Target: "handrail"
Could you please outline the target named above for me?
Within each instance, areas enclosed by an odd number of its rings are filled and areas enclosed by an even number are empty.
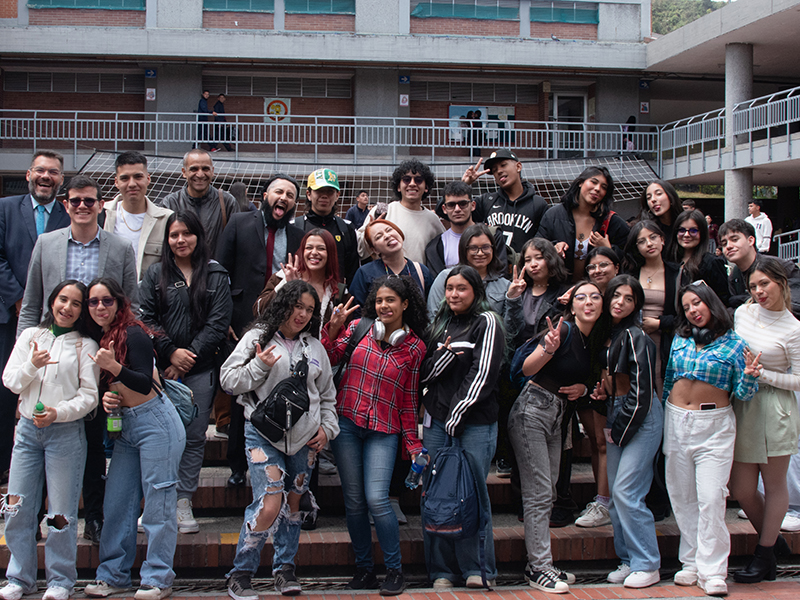
[[[797,263],[800,259],[800,229],[773,235],[773,241],[778,244],[778,257],[784,259]]]

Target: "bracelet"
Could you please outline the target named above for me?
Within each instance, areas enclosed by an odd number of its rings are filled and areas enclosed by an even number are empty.
[[[548,355],[553,356],[554,354],[554,352],[548,352],[544,346],[542,348],[544,353]]]

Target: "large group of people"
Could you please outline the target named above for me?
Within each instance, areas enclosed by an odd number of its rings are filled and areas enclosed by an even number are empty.
[[[707,595],[725,595],[730,542],[724,511],[729,492],[758,531],[758,545],[750,563],[733,577],[744,584],[774,578],[789,506],[787,480],[797,481],[800,374],[800,272],[795,265],[767,255],[752,222],[731,218],[715,233],[722,257],[712,252],[707,218],[696,207],[683,210],[673,185],[656,179],[642,191],[641,210],[632,227],[614,211],[614,175],[605,167],[588,167],[571,183],[560,203],[550,206],[522,176],[522,164],[511,150],[500,149],[445,186],[433,212],[422,205],[436,189],[432,169],[413,158],[397,166],[390,180],[396,200],[371,206],[363,189],[346,219],[336,215],[343,187],[333,169],[319,168],[307,176],[305,217],[294,219],[302,184],[281,172],[265,181],[259,209],[239,190],[239,199],[213,186],[214,166],[209,152],[195,148],[183,158],[184,187],[162,198],[149,199],[147,157],[126,151],[115,161],[117,197],[106,203],[100,185],[82,174],[72,177],[56,201],[64,179],[61,155],[37,151],[27,175],[29,194],[0,199],[0,360],[4,361],[0,447],[0,472],[8,470],[8,495],[4,498],[5,536],[11,555],[0,599],[15,600],[36,590],[37,536],[46,517],[46,600],[68,600],[75,586],[78,504],[84,494],[84,536],[99,545],[100,567],[85,594],[101,598],[130,589],[138,529],[149,540],[136,599],[159,600],[171,594],[176,536],[201,530],[192,508],[212,413],[218,435],[227,437],[231,487],[250,481],[254,501],[246,508],[227,588],[233,600],[257,599],[252,583],[265,542],[272,537],[274,589],[285,596],[301,593],[295,562],[302,528],[314,528],[318,507],[314,494],[318,456],[329,448],[338,466],[356,569],[347,587],[397,595],[405,589],[397,511],[391,499],[410,462],[459,441],[475,481],[482,528],[464,540],[424,532],[425,562],[434,589],[491,587],[497,577],[487,477],[494,467],[518,484],[530,587],[549,593],[566,593],[576,577],[553,564],[549,528],[574,522],[583,528],[611,524],[619,563],[607,581],[641,589],[659,582],[661,561],[654,525],[671,506],[681,533],[677,585],[698,585]],[[590,443],[597,494],[580,515],[569,494],[573,421],[579,419]],[[195,414],[186,423],[173,403],[178,383],[192,392]],[[473,199],[471,184],[491,173],[498,190]],[[382,550],[385,577],[375,568],[370,521]]]

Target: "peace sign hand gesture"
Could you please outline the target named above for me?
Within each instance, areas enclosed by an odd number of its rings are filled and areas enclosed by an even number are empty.
[[[547,353],[552,355],[559,348],[561,343],[560,336],[560,328],[563,322],[563,317],[560,317],[557,327],[553,327],[550,317],[546,317],[548,328],[548,333],[544,336],[545,344],[544,348]]]
[[[299,254],[292,255],[291,253],[288,253],[287,258],[287,264],[281,263],[281,268],[284,273],[286,282],[300,279],[300,267]]]
[[[744,351],[744,356],[746,364],[744,371],[745,374],[757,378],[760,376],[763,366],[760,364],[761,352],[754,356],[748,347]]]
[[[347,321],[353,312],[361,307],[357,304],[353,305],[354,299],[352,296],[348,299],[346,304],[339,304],[334,310],[328,326],[329,339],[333,340],[337,338],[341,328]]]
[[[508,289],[507,294],[507,299],[514,299],[522,295],[527,285],[524,276],[524,268],[521,273],[518,273],[518,268],[515,264],[513,268],[513,276],[512,281]]]
[[[470,185],[471,185],[480,177],[490,172],[489,169],[480,170],[480,167],[484,159],[479,158],[478,162],[473,166],[468,167],[462,177],[462,181]]]

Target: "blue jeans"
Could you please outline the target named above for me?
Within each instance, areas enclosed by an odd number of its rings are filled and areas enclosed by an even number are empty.
[[[122,436],[116,440],[107,478],[104,505],[104,518],[106,525],[102,530],[99,554],[101,562],[95,578],[116,587],[129,587],[131,583],[131,568],[136,557],[137,523],[142,497],[145,501],[142,522],[148,542],[146,558],[140,567],[141,585],[164,589],[171,586],[175,576],[172,568],[177,539],[177,492],[178,468],[185,443],[185,430],[176,410],[170,401],[159,395],[136,407],[122,409]]]
[[[653,480],[655,458],[661,444],[664,415],[660,399],[654,396],[647,416],[632,439],[623,447],[607,443],[607,469],[611,498],[609,510],[613,527],[615,552],[623,564],[629,565],[632,571],[654,571],[660,569],[660,554],[657,541],[653,515],[644,502]],[[621,407],[625,397],[616,397],[608,414],[608,428],[612,424]]]
[[[179,499],[184,498],[191,499],[197,488],[201,469],[204,457],[204,450],[206,442],[206,433],[216,391],[217,383],[214,369],[182,378],[184,383],[193,391],[194,402],[198,408],[198,416],[185,428],[186,436],[186,442],[179,468],[179,478],[177,495]]]
[[[45,547],[45,568],[48,587],[57,586],[72,590],[76,581],[77,529],[77,516],[87,449],[83,420],[52,424],[44,428],[37,428],[29,418],[21,417],[17,426],[11,461],[8,495],[4,497],[3,508],[6,542],[11,554],[6,573],[8,580],[21,586],[26,593],[35,592],[38,565],[35,535],[37,527],[37,515],[41,505],[42,491],[46,474],[48,503],[48,520],[61,515],[67,522],[60,530],[50,521]],[[20,500],[9,506],[8,496],[17,496]]]
[[[489,516],[485,531],[486,580],[497,578],[491,513],[491,507],[486,480],[496,448],[497,438],[497,422],[491,424],[481,425],[467,425],[459,438],[462,447],[466,453],[477,485],[481,509]],[[443,578],[455,583],[461,576],[465,581],[467,577],[481,574],[479,546],[480,542],[478,533],[471,539],[452,540],[430,535],[424,532],[425,555],[429,576],[432,580]],[[443,421],[432,420],[431,426],[423,430],[423,443],[432,457],[448,441]],[[430,469],[425,469],[424,482],[427,486],[427,480]]]
[[[356,558],[356,567],[369,569],[373,568],[371,529],[369,524],[368,513],[372,514],[378,539],[384,556],[384,565],[389,568],[401,570],[401,559],[398,522],[389,500],[389,488],[394,467],[399,435],[382,433],[359,427],[346,417],[339,417],[340,434],[331,442],[340,476],[346,511],[347,525]]]
[[[284,565],[293,565],[298,548],[302,522],[308,511],[290,512],[286,497],[289,491],[301,496],[308,489],[310,478],[316,459],[316,454],[311,448],[305,447],[293,455],[288,456],[276,448],[258,432],[248,419],[245,423],[245,440],[247,461],[250,473],[253,501],[245,510],[245,516],[239,536],[233,567],[227,576],[235,572],[244,572],[254,576],[259,566],[262,549],[271,533],[273,537],[273,574]],[[279,513],[272,525],[265,531],[253,531],[265,495],[283,494],[282,505]],[[270,479],[266,470],[271,466],[279,466],[284,478],[278,482]],[[265,460],[253,460],[252,452],[260,449],[264,454]]]

